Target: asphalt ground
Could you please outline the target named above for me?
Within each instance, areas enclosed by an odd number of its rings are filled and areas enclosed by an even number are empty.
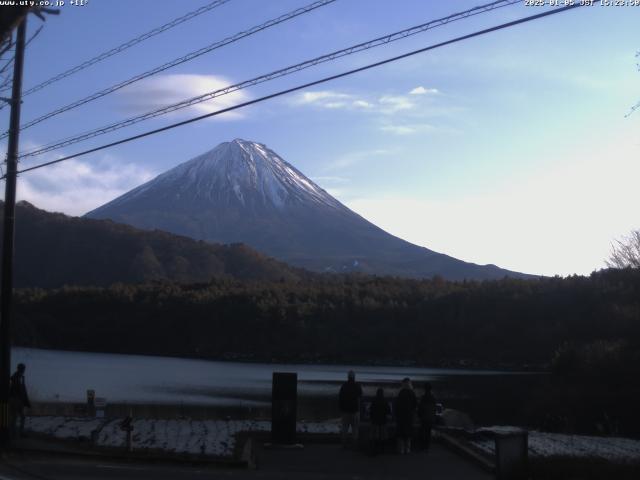
[[[200,465],[183,463],[124,460],[22,451],[6,454],[0,461],[0,480],[47,480],[158,479],[192,480],[236,478],[241,479],[351,479],[390,479],[473,480],[494,479],[493,475],[441,445],[435,443],[428,454],[420,452],[403,455],[387,453],[373,457],[360,451],[345,449],[336,444],[310,444],[298,449],[265,448],[261,443],[256,443],[255,449],[256,469],[251,469],[212,465]]]

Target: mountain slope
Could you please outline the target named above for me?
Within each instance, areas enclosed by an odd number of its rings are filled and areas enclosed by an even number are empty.
[[[212,150],[170,170],[86,215],[90,218],[107,218],[146,229],[160,229],[201,240],[225,243],[243,242],[260,251],[294,265],[317,271],[355,271],[411,277],[431,277],[437,274],[448,279],[495,279],[507,275],[521,277],[526,275],[501,269],[493,265],[482,266],[465,262],[412,244],[389,234],[347,208],[264,145],[237,139],[221,144]]]
[[[17,204],[16,220],[15,287],[37,287],[50,288],[65,285],[86,285],[105,286],[117,282],[133,283],[157,280],[165,280],[185,283],[206,282],[214,278],[252,279],[259,280],[295,280],[307,274],[258,253],[244,245],[214,245],[160,231],[146,231],[108,221],[69,217],[62,214],[45,212],[25,202]],[[0,215],[5,205],[0,201]]]

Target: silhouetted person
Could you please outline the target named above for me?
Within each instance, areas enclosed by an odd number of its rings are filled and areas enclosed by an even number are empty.
[[[413,435],[413,426],[417,402],[416,396],[414,392],[409,377],[403,379],[401,388],[395,400],[394,410],[396,422],[396,429],[398,453],[402,454],[406,454],[410,453],[411,447],[411,439]]]
[[[431,432],[436,419],[436,401],[432,393],[432,388],[430,383],[426,383],[424,395],[420,399],[418,406],[418,415],[421,427],[421,439],[423,443],[425,451],[429,451],[431,440]]]
[[[387,419],[391,411],[388,401],[384,396],[384,392],[382,388],[377,388],[376,396],[372,402],[370,409],[372,453],[375,454],[384,452],[384,444],[387,438]]]
[[[362,389],[360,385],[355,382],[355,373],[352,371],[348,371],[348,381],[342,385],[339,394],[339,404],[342,417],[342,428],[341,433],[343,446],[346,446],[349,428],[351,428],[354,445],[357,444],[358,437],[359,421],[360,400],[362,396]]]
[[[16,423],[19,416],[20,420],[20,425],[19,432],[21,436],[25,436],[24,432],[25,416],[24,409],[31,407],[26,388],[24,374],[27,367],[22,363],[18,364],[16,372],[12,375],[10,380],[9,403],[11,427],[11,432],[12,436],[16,437]]]

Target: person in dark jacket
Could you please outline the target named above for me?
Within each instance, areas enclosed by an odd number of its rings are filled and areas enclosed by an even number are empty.
[[[421,427],[421,437],[426,453],[429,450],[431,441],[431,432],[436,419],[436,400],[432,393],[432,388],[430,383],[426,383],[424,395],[420,399],[418,407],[418,415]]]
[[[9,403],[10,423],[11,432],[12,436],[16,437],[16,423],[19,416],[20,420],[20,435],[24,437],[24,432],[25,416],[24,409],[31,407],[26,388],[24,374],[27,367],[22,363],[18,364],[16,372],[10,377]]]
[[[384,392],[382,388],[378,388],[374,399],[370,407],[371,433],[371,445],[373,454],[382,453],[384,452],[384,444],[387,438],[387,430],[386,425],[388,416],[390,415],[391,411],[388,401],[384,396]]]
[[[342,416],[342,428],[341,433],[343,446],[346,446],[349,428],[351,428],[352,438],[355,446],[357,443],[358,437],[359,423],[360,403],[363,392],[361,386],[355,382],[355,373],[352,371],[348,371],[348,381],[342,385],[339,394],[339,405]]]
[[[410,453],[411,447],[411,439],[413,435],[413,426],[417,404],[417,399],[413,389],[409,377],[403,379],[401,388],[395,400],[394,410],[396,422],[396,428],[398,453],[402,454],[406,454]]]

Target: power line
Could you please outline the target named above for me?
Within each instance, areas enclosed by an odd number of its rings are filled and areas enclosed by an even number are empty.
[[[42,24],[31,36],[26,42],[25,45],[25,50],[33,40],[40,34],[44,27]],[[25,94],[21,95],[24,96],[24,95]]]
[[[11,83],[13,78],[12,77],[11,75],[8,75],[7,78],[0,83],[0,86],[4,86],[9,84]],[[1,109],[4,106],[0,107],[0,108]]]
[[[38,155],[67,146],[126,127],[168,113],[216,98],[227,94],[294,73],[313,66],[393,42],[446,24],[520,2],[520,0],[499,0],[422,24],[336,51],[290,66],[220,89],[201,95],[133,117],[91,130],[77,135],[52,142],[37,149],[23,154],[21,158]]]
[[[44,27],[45,26],[40,26],[31,36],[25,43],[25,50],[33,40],[40,34]],[[2,73],[14,62],[15,56],[12,56],[4,66],[0,69],[0,73]]]
[[[4,65],[0,69],[0,75],[4,74],[5,70],[7,70],[13,63],[15,58],[15,54],[12,57],[8,59]],[[12,36],[11,36],[8,41],[6,46],[0,51],[0,56],[4,55],[7,52],[13,47]],[[6,90],[4,87],[10,84],[12,80],[11,74],[9,74],[5,80],[0,83],[0,91]],[[6,105],[0,105],[0,111],[2,108]]]
[[[39,35],[43,28],[41,25],[31,36],[25,43],[25,50],[31,42]],[[2,68],[0,68],[0,75],[1,75],[14,63],[15,56],[12,56]],[[12,82],[12,76],[9,75],[5,80],[0,83],[0,91],[8,89],[3,88],[8,85]],[[6,106],[6,104],[0,104],[0,110]]]
[[[14,62],[14,58],[13,56],[9,59],[8,59],[6,63],[0,69],[0,74],[4,73],[13,63]]]
[[[47,80],[27,90],[23,93],[23,97],[40,90],[47,86],[81,71],[112,56],[122,52],[144,41],[168,30],[209,11],[231,1],[232,0],[216,0],[212,2],[186,14],[151,30],[120,45],[102,53],[71,68],[50,78]]]
[[[12,37],[9,37],[9,38],[5,47],[0,42],[0,56],[2,55],[12,48],[13,48],[14,45],[12,41]]]
[[[23,130],[50,118],[100,98],[141,80],[181,64],[192,60],[207,53],[274,26],[316,9],[335,2],[337,0],[318,0],[308,5],[294,10],[279,17],[270,20],[266,22],[187,54],[146,72],[142,73],[97,92],[77,101],[57,109],[28,122],[20,127]],[[0,137],[1,140],[8,135],[8,132],[4,132]]]
[[[441,47],[507,28],[580,7],[580,3],[558,8],[509,22],[461,36],[416,50],[334,75],[283,90],[249,101],[166,126],[80,152],[58,159],[19,170],[18,173],[24,173],[59,163],[82,156],[169,130],[228,112],[317,85],[387,64]]]

